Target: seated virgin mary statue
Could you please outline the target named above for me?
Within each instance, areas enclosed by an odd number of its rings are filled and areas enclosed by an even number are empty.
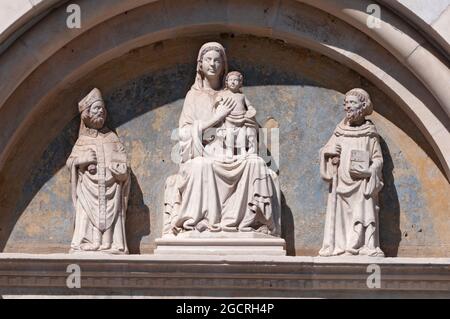
[[[275,236],[279,236],[280,222],[280,194],[278,178],[275,172],[269,168],[261,157],[253,153],[234,154],[231,158],[226,155],[226,146],[223,139],[217,134],[216,129],[222,127],[227,116],[232,112],[237,102],[231,97],[219,99],[223,89],[228,68],[225,50],[220,43],[211,42],[203,45],[198,53],[197,68],[195,82],[186,96],[179,122],[179,133],[181,161],[179,173],[168,178],[166,182],[164,201],[165,206],[164,227],[163,234],[172,236],[187,232],[257,232]]]

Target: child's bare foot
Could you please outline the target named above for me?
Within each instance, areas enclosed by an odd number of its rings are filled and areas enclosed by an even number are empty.
[[[100,250],[109,250],[111,248],[111,244],[109,243],[105,243],[100,246]]]

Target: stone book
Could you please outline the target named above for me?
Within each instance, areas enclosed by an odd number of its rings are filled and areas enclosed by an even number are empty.
[[[351,149],[350,165],[350,169],[353,169],[357,168],[361,169],[368,170],[370,165],[370,155],[368,151],[362,150],[353,149],[352,151]]]

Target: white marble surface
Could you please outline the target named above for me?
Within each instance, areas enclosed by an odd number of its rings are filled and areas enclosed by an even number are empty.
[[[450,5],[450,0],[426,0],[428,1],[420,0],[396,0],[408,9],[419,17],[425,22],[429,24],[433,24]]]
[[[59,260],[63,261],[84,260],[113,261],[179,261],[190,262],[194,261],[209,262],[213,263],[226,261],[235,262],[266,262],[289,263],[308,263],[331,264],[341,263],[342,264],[373,264],[371,263],[399,265],[403,264],[416,265],[422,264],[445,265],[450,265],[450,258],[421,258],[399,257],[378,258],[363,256],[336,256],[330,257],[308,256],[238,256],[234,255],[224,256],[208,256],[200,255],[196,256],[190,255],[169,255],[157,256],[152,254],[134,255],[110,255],[106,254],[102,255],[86,252],[85,253],[63,254],[33,254],[11,253],[0,253],[0,261],[9,260],[27,260],[31,261],[38,260]]]
[[[92,297],[101,298],[147,298],[200,297],[291,298],[427,298],[431,297],[450,298],[450,258],[396,258],[281,256],[237,256],[127,255],[117,256],[87,253],[79,254],[52,254],[48,255],[12,254],[0,254],[0,297],[5,298],[20,298],[25,296],[35,298],[51,298],[55,296],[64,296],[68,298]],[[69,289],[66,280],[71,273],[66,271],[67,267],[74,264],[80,266],[80,289]],[[380,266],[381,288],[371,289],[367,283],[373,273],[374,264]]]

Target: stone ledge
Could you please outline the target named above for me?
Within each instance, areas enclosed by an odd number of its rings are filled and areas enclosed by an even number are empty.
[[[84,254],[56,254],[44,255],[22,254],[0,254],[0,293],[4,298],[30,296],[52,297],[57,296],[93,296],[168,297],[185,296],[208,297],[345,297],[367,298],[432,297],[450,298],[450,258],[384,258],[334,257],[328,258],[316,257],[258,256],[156,256],[152,255],[102,256],[86,253]],[[71,264],[78,264],[81,269],[81,289],[70,289],[66,287],[67,266]],[[381,289],[368,289],[366,282],[371,272],[367,272],[368,264],[378,264],[381,270]]]
[[[283,256],[287,254],[285,248],[286,244],[284,239],[260,233],[250,232],[226,232],[208,233],[181,234],[178,236],[166,236],[155,240],[157,246],[154,252],[155,255],[175,254],[178,255],[232,255],[246,255],[244,256],[254,255],[258,256],[265,255],[274,255]]]

